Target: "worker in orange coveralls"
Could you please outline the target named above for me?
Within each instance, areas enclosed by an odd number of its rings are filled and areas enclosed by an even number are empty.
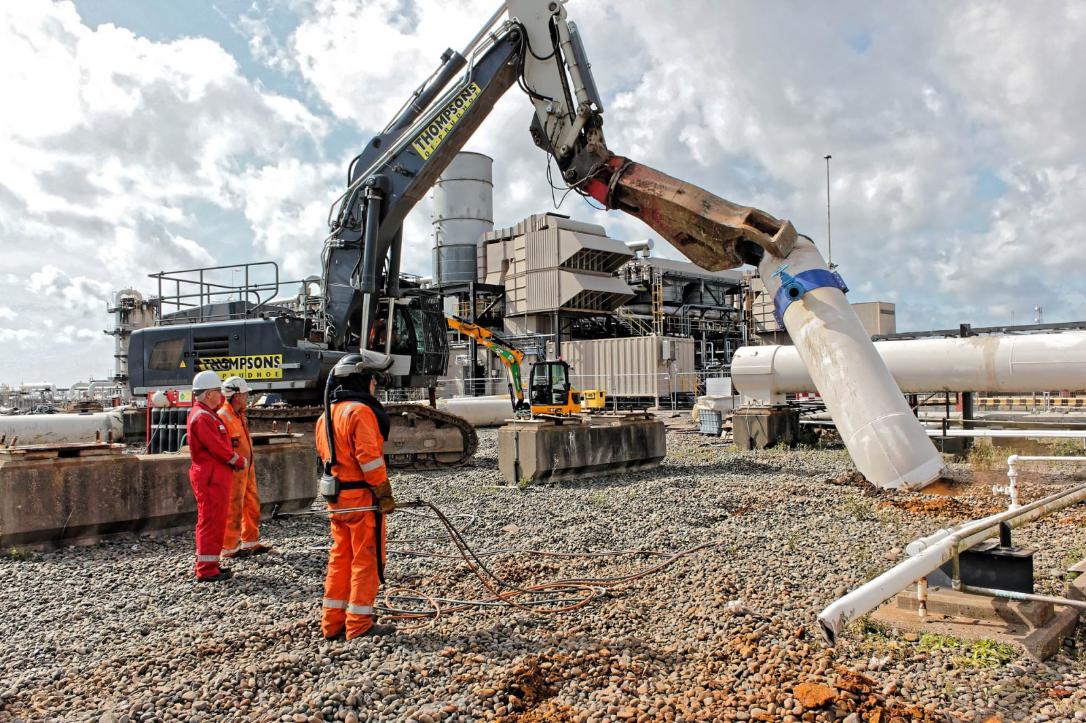
[[[191,462],[189,476],[197,504],[195,575],[198,581],[222,581],[232,577],[232,572],[219,566],[233,470],[245,470],[248,460],[233,449],[225,427],[217,415],[216,410],[222,402],[221,381],[215,371],[205,370],[195,376],[192,387],[195,401],[187,419],[187,442],[190,450]]]
[[[325,638],[333,639],[343,635],[349,640],[363,636],[387,635],[395,632],[395,626],[375,623],[374,605],[383,574],[385,554],[384,516],[395,508],[382,449],[389,433],[389,417],[375,395],[376,379],[371,359],[358,354],[344,356],[333,370],[329,396],[335,457],[334,465],[324,415],[318,420],[315,432],[316,446],[325,467],[337,481],[338,493],[333,501],[327,494],[332,539],[333,543],[329,555],[322,612],[322,632]],[[333,510],[372,506],[379,510],[337,513]]]
[[[270,548],[259,542],[260,504],[257,489],[252,443],[246,414],[249,386],[241,376],[233,376],[223,382],[221,390],[225,400],[218,410],[219,416],[225,425],[234,450],[250,462],[246,468],[233,473],[222,556],[228,558],[241,558],[268,552]]]

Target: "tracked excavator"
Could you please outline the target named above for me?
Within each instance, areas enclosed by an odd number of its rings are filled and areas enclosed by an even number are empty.
[[[578,393],[572,387],[569,363],[563,360],[541,360],[533,363],[530,370],[528,398],[524,393],[520,367],[526,354],[511,342],[500,335],[478,324],[450,315],[447,320],[450,329],[467,336],[491,351],[501,360],[509,375],[508,387],[514,415],[521,417],[529,417],[537,415],[572,415],[580,412],[582,407]]]
[[[447,49],[438,68],[409,98],[385,128],[370,140],[348,166],[346,188],[329,209],[330,232],[324,243],[317,311],[303,318],[256,304],[227,319],[190,311],[160,325],[133,333],[130,345],[130,378],[134,393],[188,384],[197,369],[212,368],[227,376],[259,365],[267,375],[253,379],[254,388],[280,392],[293,404],[316,405],[327,373],[341,355],[364,348],[387,356],[392,387],[434,387],[435,378],[446,371],[448,350],[443,317],[432,293],[402,283],[400,270],[405,217],[435,182],[507,90],[516,85],[534,107],[529,129],[533,142],[548,154],[567,188],[610,209],[618,209],[641,219],[697,264],[711,271],[788,257],[798,239],[792,224],[756,209],[738,205],[608,150],[603,131],[604,105],[593,78],[581,34],[560,0],[507,0],[460,53]],[[464,421],[421,404],[392,405],[393,428],[388,449],[390,466],[422,467],[460,464],[475,451],[475,431]],[[789,301],[799,298],[789,286]]]

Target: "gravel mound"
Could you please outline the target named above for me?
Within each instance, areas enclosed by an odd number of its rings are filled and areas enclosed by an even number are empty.
[[[266,522],[263,531],[278,553],[234,562],[235,580],[213,586],[192,581],[193,535],[134,538],[87,547],[0,557],[0,720],[94,720],[425,721],[783,720],[787,721],[950,720],[1062,720],[1086,717],[1086,638],[1081,634],[1045,665],[1017,655],[988,667],[966,659],[951,643],[934,647],[857,628],[833,651],[822,643],[813,620],[827,603],[889,567],[908,541],[1001,504],[982,484],[962,488],[952,497],[871,491],[853,477],[844,451],[803,450],[741,453],[685,430],[670,431],[668,460],[658,470],[518,489],[501,487],[493,431],[483,431],[474,467],[393,477],[398,499],[428,499],[451,516],[477,551],[515,549],[571,553],[604,550],[676,551],[709,542],[714,546],[643,579],[610,590],[583,608],[556,616],[499,606],[451,613],[391,638],[328,643],[319,635],[319,609],[328,537],[323,517]],[[434,521],[397,513],[390,522],[388,584],[444,598],[480,598],[488,593],[460,562],[419,553],[456,554]],[[564,558],[516,552],[485,557],[488,567],[519,585],[564,578],[627,575],[660,562],[660,555],[648,554]],[[1037,546],[1038,590],[1062,594],[1066,558],[1086,552],[1086,535],[1079,509],[1016,531],[1016,542]],[[1022,490],[1027,500],[1051,490],[1040,480]]]

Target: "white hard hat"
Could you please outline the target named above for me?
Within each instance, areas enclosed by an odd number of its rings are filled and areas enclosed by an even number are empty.
[[[231,398],[234,394],[241,393],[247,393],[251,391],[245,379],[239,376],[233,376],[222,382],[221,390],[226,398]]]
[[[222,383],[221,379],[216,372],[209,370],[198,372],[194,378],[192,388],[195,394],[210,390],[218,390]]]

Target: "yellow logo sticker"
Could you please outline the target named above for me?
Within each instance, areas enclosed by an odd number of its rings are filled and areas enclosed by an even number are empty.
[[[198,359],[197,367],[200,371],[209,370],[214,371],[224,380],[232,376],[238,376],[248,380],[259,380],[282,379],[282,354],[263,355],[208,357]]]
[[[437,113],[430,123],[412,142],[412,146],[423,160],[427,159],[433,153],[478,97],[481,93],[481,88],[473,81],[458,93],[456,97]]]

